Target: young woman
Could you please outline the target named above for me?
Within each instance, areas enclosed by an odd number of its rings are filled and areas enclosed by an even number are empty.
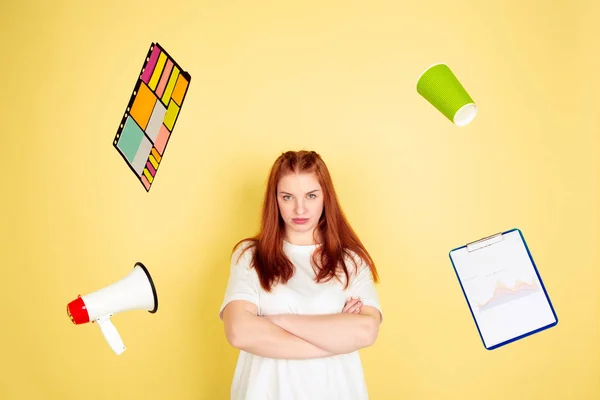
[[[219,316],[224,323],[226,337],[229,343],[240,351],[231,389],[231,400],[356,400],[369,399],[358,350],[374,344],[383,317],[374,284],[379,278],[372,259],[347,221],[339,204],[328,169],[319,155],[312,151],[289,152],[283,153],[275,162],[270,173],[263,206],[260,232],[254,237],[242,240],[234,246],[229,279]]]

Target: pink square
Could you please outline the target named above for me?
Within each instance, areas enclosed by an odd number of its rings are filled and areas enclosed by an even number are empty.
[[[169,131],[164,124],[162,124],[155,142],[154,145],[157,150],[162,157],[170,133]]]
[[[144,187],[145,185],[146,190],[149,190],[150,186],[150,184],[145,176],[145,175],[142,174],[141,176],[141,180],[142,180]]]

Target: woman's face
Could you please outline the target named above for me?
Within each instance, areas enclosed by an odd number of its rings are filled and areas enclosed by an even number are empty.
[[[298,174],[292,173],[284,176],[280,179],[277,189],[277,200],[282,218],[286,225],[286,239],[292,243],[297,244],[313,244],[313,232],[316,227],[323,212],[323,192],[315,173],[304,173]]]

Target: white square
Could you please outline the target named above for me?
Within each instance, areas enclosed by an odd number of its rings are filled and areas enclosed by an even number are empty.
[[[155,104],[153,111],[145,131],[147,135],[153,143],[155,142],[159,131],[164,119],[167,110],[159,100]]]

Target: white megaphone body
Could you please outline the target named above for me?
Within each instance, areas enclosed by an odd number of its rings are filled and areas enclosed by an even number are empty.
[[[120,312],[132,310],[146,310],[154,314],[158,308],[158,300],[155,287],[147,268],[141,263],[137,261],[132,272],[121,280],[99,290],[83,296],[79,296],[67,305],[67,313],[73,323],[77,325],[89,322],[97,322],[103,334],[109,345],[117,355],[122,354],[126,348],[117,330],[110,320],[113,315]]]

